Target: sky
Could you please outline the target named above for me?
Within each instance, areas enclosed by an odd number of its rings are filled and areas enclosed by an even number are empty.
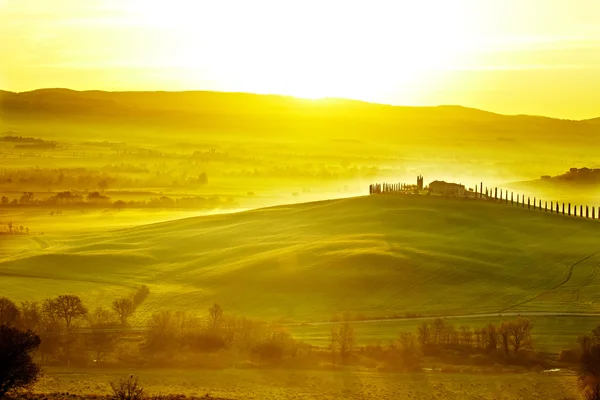
[[[207,90],[286,94],[307,98],[342,97],[400,105],[461,105],[509,114],[531,114],[573,119],[600,117],[600,0],[289,0],[0,0],[0,90],[23,91],[52,87],[62,87],[80,90]]]

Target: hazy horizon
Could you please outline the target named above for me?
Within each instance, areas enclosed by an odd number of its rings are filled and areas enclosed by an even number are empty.
[[[506,114],[527,114],[579,120],[598,117],[600,99],[600,3],[589,0],[579,0],[576,7],[569,1],[492,1],[481,4],[472,0],[413,2],[293,2],[283,3],[267,1],[248,3],[233,1],[215,3],[178,0],[168,4],[132,0],[79,2],[72,0],[38,2],[5,0],[0,2],[0,34],[13,39],[0,44],[0,51],[11,56],[0,67],[0,86],[11,91],[23,91],[46,87],[61,87],[115,91],[180,90],[186,89],[281,94],[307,98],[338,97],[395,105],[420,106],[454,104]]]
[[[277,93],[265,93],[234,91],[208,90],[200,89],[164,90],[106,90],[90,88],[75,89],[67,87],[43,87],[29,90],[15,91],[0,88],[0,92],[3,91],[18,94],[30,93],[40,91],[63,90],[77,92],[95,92],[118,93],[196,93],[200,92],[232,94],[244,94],[268,96],[285,97],[318,101],[337,100],[395,107],[416,108],[438,108],[451,107],[476,110],[492,114],[507,116],[526,116],[547,118],[571,121],[584,121],[600,119],[600,112],[595,116],[587,118],[563,118],[550,115],[518,113],[510,114],[502,113],[495,110],[486,109],[462,104],[438,104],[424,105],[396,104],[365,100],[358,98],[327,96],[315,98],[309,98],[287,94]]]

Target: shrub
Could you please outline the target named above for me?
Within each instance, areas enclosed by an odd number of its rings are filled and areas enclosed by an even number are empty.
[[[138,378],[132,375],[128,378],[124,378],[120,379],[118,383],[110,382],[111,389],[113,390],[115,400],[146,400],[147,396],[144,391],[143,387],[138,383]]]

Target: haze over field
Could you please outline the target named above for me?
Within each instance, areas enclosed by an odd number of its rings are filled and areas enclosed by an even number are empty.
[[[82,400],[107,395],[115,400],[284,399],[600,399],[600,23],[600,3],[593,0],[296,1],[88,0],[0,0],[0,53],[6,56],[0,64],[0,396],[23,400]]]

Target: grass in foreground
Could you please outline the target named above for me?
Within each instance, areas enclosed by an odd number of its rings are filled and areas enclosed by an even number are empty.
[[[426,373],[378,373],[365,370],[339,371],[232,370],[216,371],[194,370],[143,370],[134,372],[150,394],[175,393],[201,397],[208,393],[213,397],[222,397],[236,399],[354,399],[464,399],[577,399],[576,377],[552,373],[502,374],[450,374],[438,372]],[[103,395],[111,393],[108,383],[130,374],[130,370],[83,370],[50,368],[46,375],[33,389],[37,392],[50,393],[54,392]]]

